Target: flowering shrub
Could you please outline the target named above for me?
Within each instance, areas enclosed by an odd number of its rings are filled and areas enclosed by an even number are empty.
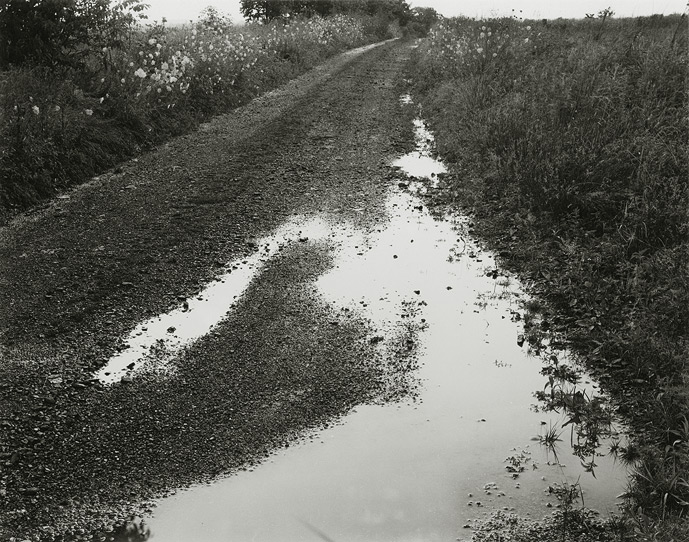
[[[517,72],[537,50],[541,35],[536,33],[530,25],[521,24],[513,19],[506,18],[481,21],[463,18],[444,19],[430,29],[428,38],[420,48],[433,79],[468,76],[487,71],[503,71]]]
[[[131,26],[128,39],[92,48],[84,61],[86,68],[67,73],[37,68],[16,68],[0,73],[0,176],[4,177],[0,195],[0,208],[30,203],[77,179],[86,178],[143,145],[184,129],[204,116],[227,110],[305,70],[333,54],[378,39],[366,31],[371,17],[346,15],[276,20],[266,24],[254,23],[235,28],[226,18],[207,10],[198,22],[179,28],[168,28],[161,24]]]

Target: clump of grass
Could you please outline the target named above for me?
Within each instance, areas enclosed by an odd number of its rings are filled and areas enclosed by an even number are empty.
[[[545,432],[538,435],[538,440],[540,444],[550,450],[555,450],[558,442],[562,442],[561,436],[563,431],[558,428],[557,424],[553,425],[551,424],[545,431]]]
[[[689,178],[686,76],[689,61],[685,14],[621,20],[601,11],[600,16],[574,21],[473,20],[461,18],[440,21],[415,53],[411,69],[416,95],[436,135],[437,148],[453,172],[442,179],[448,200],[475,214],[476,228],[504,257],[504,264],[526,278],[539,302],[538,317],[526,327],[530,343],[537,348],[544,324],[578,354],[612,398],[632,432],[634,463],[637,469],[630,492],[633,514],[647,518],[649,525],[689,514],[689,487],[686,483],[688,456],[682,431],[689,412],[687,352],[689,348]],[[591,412],[574,409],[573,416],[606,414],[595,400],[582,402]],[[553,401],[570,397],[564,389],[551,389]],[[585,436],[597,439],[592,425]]]

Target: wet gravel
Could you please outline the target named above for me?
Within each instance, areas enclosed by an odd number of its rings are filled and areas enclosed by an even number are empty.
[[[178,487],[250,466],[306,430],[330,421],[356,404],[404,394],[408,363],[382,363],[370,339],[375,331],[345,312],[329,307],[313,295],[313,279],[331,264],[326,246],[311,242],[294,242],[266,267],[225,323],[183,352],[175,378],[148,376],[107,388],[91,378],[123,344],[123,337],[140,321],[169,310],[215,277],[225,262],[257,250],[251,240],[264,234],[295,213],[334,212],[362,227],[373,227],[383,214],[383,193],[399,180],[389,161],[414,146],[410,120],[399,103],[407,43],[387,43],[362,55],[340,57],[272,93],[150,153],[133,160],[0,229],[0,539],[55,539],[66,533],[86,534],[93,529],[110,531],[129,515],[145,509],[147,501]]]

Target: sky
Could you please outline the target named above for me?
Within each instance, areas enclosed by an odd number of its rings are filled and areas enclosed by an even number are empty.
[[[656,13],[668,14],[684,12],[687,5],[687,0],[465,0],[407,0],[412,7],[432,7],[439,13],[447,17],[459,15],[474,17],[509,16],[515,13],[525,18],[535,19],[550,18],[583,18],[586,13],[596,13],[609,6],[618,17],[648,15]],[[191,19],[195,19],[203,8],[212,4],[222,12],[231,16],[233,22],[241,22],[242,18],[239,10],[240,0],[143,0],[151,6],[147,12],[150,20],[160,20],[164,17],[171,23],[185,22]]]

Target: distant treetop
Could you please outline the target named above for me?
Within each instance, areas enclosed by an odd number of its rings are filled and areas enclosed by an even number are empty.
[[[311,17],[316,15],[325,16],[339,14],[353,14],[358,13],[370,15],[376,15],[383,14],[391,18],[397,19],[402,26],[411,18],[411,10],[406,0],[241,0],[241,13],[247,21],[268,22],[275,19],[297,16]]]

